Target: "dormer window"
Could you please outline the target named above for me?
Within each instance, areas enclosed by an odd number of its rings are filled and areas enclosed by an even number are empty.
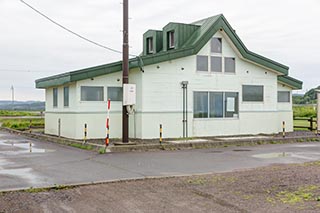
[[[154,37],[149,37],[149,39],[148,37],[146,41],[147,45],[147,54],[153,54],[154,53],[153,38]]]
[[[173,43],[175,43],[174,38],[174,31],[170,31],[167,33],[168,43],[168,49],[174,49],[175,48],[175,44]]]

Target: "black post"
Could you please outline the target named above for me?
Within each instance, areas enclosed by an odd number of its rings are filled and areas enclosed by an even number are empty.
[[[128,84],[129,82],[129,45],[128,36],[129,32],[128,13],[128,0],[123,0],[123,62],[122,66],[123,70],[123,84]],[[122,137],[123,143],[128,143],[129,141],[129,133],[128,135],[129,129],[129,116],[127,112],[126,106],[123,106],[122,113]]]
[[[313,131],[313,117],[310,117],[310,121],[309,119],[310,123],[310,131]]]

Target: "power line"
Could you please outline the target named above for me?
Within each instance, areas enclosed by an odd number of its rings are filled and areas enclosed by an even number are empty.
[[[45,70],[26,70],[28,69],[24,70],[20,70],[6,69],[0,69],[0,72],[18,72],[22,73],[20,72],[27,73],[52,73],[57,72],[59,71],[55,71],[51,70],[53,71]]]
[[[121,54],[122,54],[122,51],[121,51],[111,48],[99,43],[85,37],[69,29],[61,24],[57,22],[40,11],[29,4],[23,0],[20,0],[21,2],[34,11],[40,15],[54,24],[58,26],[68,32],[88,42],[97,46],[108,50],[114,52]],[[139,56],[131,54],[128,55],[135,57],[139,57]]]

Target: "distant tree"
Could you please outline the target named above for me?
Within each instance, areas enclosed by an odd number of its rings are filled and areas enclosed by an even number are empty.
[[[306,92],[303,96],[295,96],[294,94],[293,99],[293,104],[312,104],[316,103],[316,94],[315,90],[318,89],[320,89],[320,86],[319,86],[316,88],[310,89],[310,90]]]

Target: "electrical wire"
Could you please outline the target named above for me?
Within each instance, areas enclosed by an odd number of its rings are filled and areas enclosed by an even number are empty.
[[[97,46],[108,50],[117,53],[122,54],[122,51],[121,51],[111,48],[99,43],[85,37],[71,30],[54,20],[43,13],[23,0],[20,0],[20,2],[21,2],[34,11],[52,23],[58,26],[68,32],[88,42]],[[129,55],[129,56],[138,57],[140,57],[136,55],[130,54]]]

